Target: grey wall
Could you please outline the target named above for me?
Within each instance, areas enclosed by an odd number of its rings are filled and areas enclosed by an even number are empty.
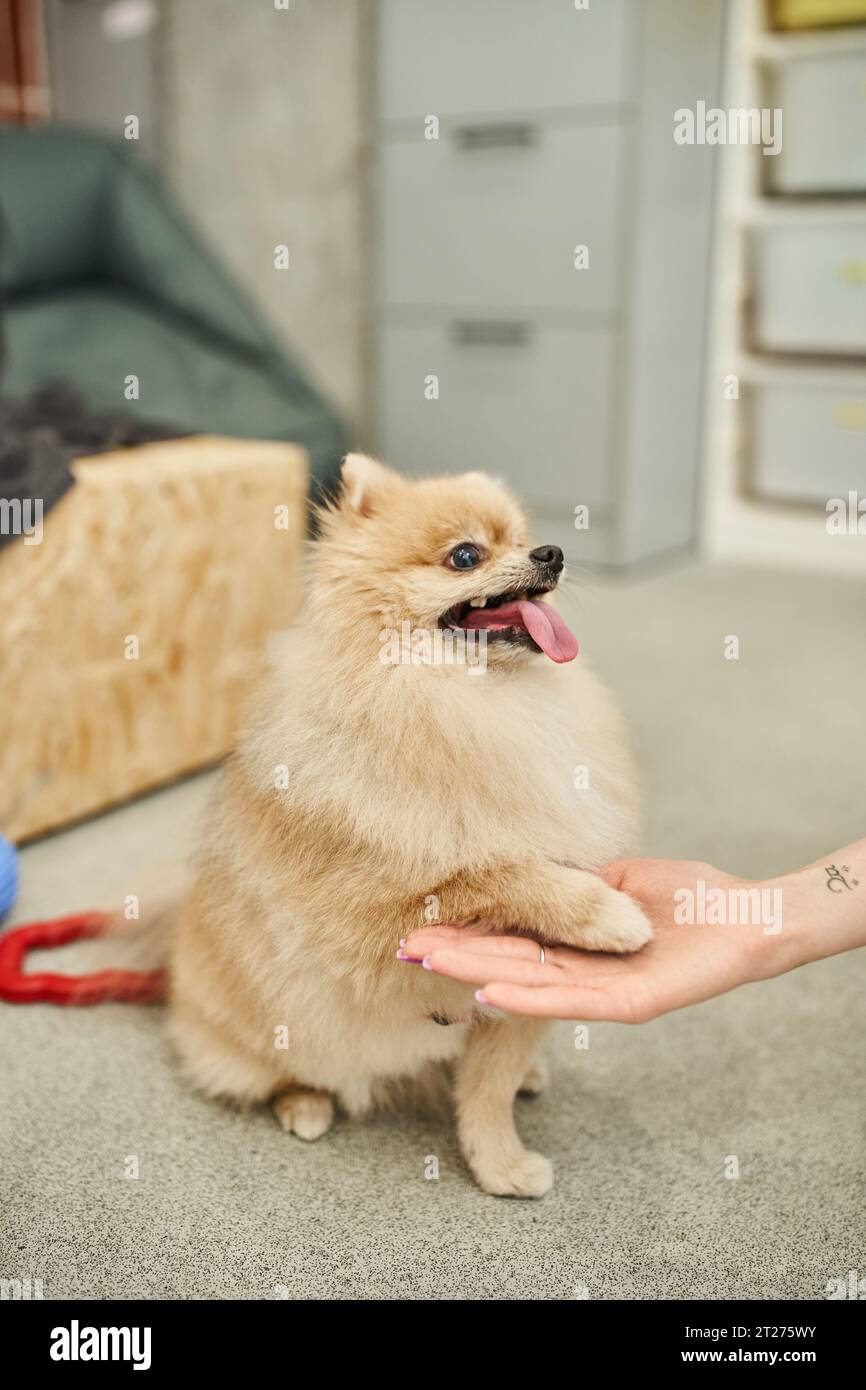
[[[371,0],[292,0],[288,11],[276,10],[272,0],[161,0],[157,52],[157,152],[176,195],[199,228],[222,255],[318,383],[344,412],[363,443],[368,415],[368,354],[363,347],[367,315],[365,189],[370,147],[367,86]],[[285,272],[274,269],[274,245],[288,244],[292,267]]]

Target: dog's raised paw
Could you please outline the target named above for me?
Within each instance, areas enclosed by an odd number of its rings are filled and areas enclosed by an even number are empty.
[[[334,1107],[331,1097],[326,1093],[312,1090],[290,1089],[281,1093],[273,1099],[272,1106],[279,1123],[284,1130],[306,1141],[314,1141],[326,1133],[333,1123]]]
[[[524,1150],[520,1154],[499,1160],[480,1171],[476,1169],[476,1177],[483,1190],[491,1195],[524,1198],[541,1198],[551,1189],[554,1179],[553,1168],[550,1160],[540,1153]]]
[[[652,927],[638,904],[626,894],[615,890],[609,890],[602,898],[592,920],[581,932],[584,949],[621,953],[630,953],[641,949],[653,936]]]

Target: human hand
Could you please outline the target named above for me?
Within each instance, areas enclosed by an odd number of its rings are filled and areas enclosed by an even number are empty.
[[[785,957],[786,945],[762,923],[730,925],[682,924],[674,920],[678,893],[704,883],[706,892],[720,888],[729,902],[731,892],[761,887],[700,862],[639,859],[614,861],[599,872],[608,884],[634,897],[652,922],[655,936],[640,952],[626,956],[583,952],[564,947],[546,947],[544,964],[540,963],[540,946],[527,936],[495,935],[482,923],[474,926],[440,925],[418,929],[406,939],[402,955],[421,961],[428,970],[479,986],[478,1001],[517,1014],[567,1019],[645,1022],[667,1012],[699,1002],[753,980],[766,978],[800,962]]]

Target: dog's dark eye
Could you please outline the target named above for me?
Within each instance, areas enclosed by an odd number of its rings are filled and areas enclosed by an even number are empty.
[[[480,549],[475,545],[468,543],[460,543],[451,553],[448,558],[448,562],[451,567],[458,570],[465,570],[475,567],[481,562],[482,556]]]

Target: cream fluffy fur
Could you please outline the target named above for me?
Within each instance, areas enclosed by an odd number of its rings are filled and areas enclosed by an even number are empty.
[[[481,474],[412,482],[359,455],[348,457],[339,504],[325,512],[310,569],[310,596],[300,621],[278,644],[250,726],[221,781],[174,944],[171,965],[171,1029],[191,1077],[208,1093],[250,1103],[271,1099],[283,1126],[306,1140],[329,1128],[336,1105],[355,1116],[386,1098],[395,1083],[421,1083],[435,1063],[453,1063],[459,1134],[464,1153],[482,1189],[497,1194],[540,1197],[553,1181],[548,1159],[524,1149],[513,1126],[513,1099],[523,1082],[540,1083],[534,1054],[545,1025],[530,1020],[486,1018],[470,987],[396,960],[398,944],[435,904],[442,921],[484,920],[543,940],[617,952],[639,949],[651,932],[635,903],[586,871],[633,849],[635,795],[622,724],[608,696],[580,659],[562,666],[525,647],[490,642],[486,673],[472,676],[461,666],[382,665],[380,631],[405,619],[429,629],[456,602],[533,585],[526,520],[509,492]],[[444,562],[452,546],[469,539],[485,547],[486,560],[474,570],[454,572]],[[589,766],[591,790],[575,791],[574,768]],[[431,1014],[462,1020],[441,1027]]]

